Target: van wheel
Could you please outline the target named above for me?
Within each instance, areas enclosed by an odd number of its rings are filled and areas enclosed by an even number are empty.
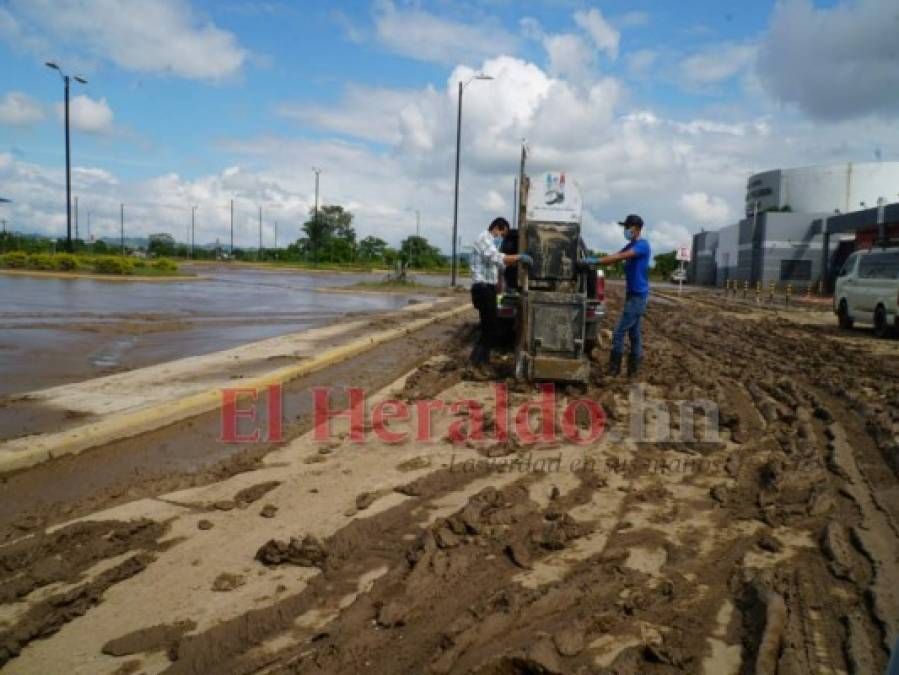
[[[884,338],[889,336],[889,327],[887,323],[885,308],[881,305],[875,310],[874,319],[874,335],[879,338]]]
[[[840,328],[847,329],[852,329],[854,324],[853,319],[849,316],[847,303],[845,299],[840,301],[838,312],[838,320]]]

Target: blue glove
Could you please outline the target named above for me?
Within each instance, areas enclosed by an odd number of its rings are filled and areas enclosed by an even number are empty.
[[[529,255],[525,253],[519,255],[518,261],[526,265],[531,266],[534,264],[533,258]]]
[[[584,258],[582,262],[587,265],[594,266],[592,265],[597,265],[599,262],[599,258],[594,256],[589,256]]]

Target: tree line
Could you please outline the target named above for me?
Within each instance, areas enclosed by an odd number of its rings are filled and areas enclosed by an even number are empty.
[[[283,248],[264,248],[260,250],[246,250],[238,247],[232,251],[234,259],[325,264],[354,264],[396,266],[423,269],[446,267],[448,262],[439,249],[420,236],[411,235],[402,240],[398,248],[391,247],[384,239],[376,236],[368,236],[359,240],[353,225],[353,214],[339,205],[323,205],[317,211],[310,209],[308,218],[301,227],[302,235],[294,242]],[[192,252],[190,246],[165,238],[151,238],[145,248],[145,252],[152,257],[215,259],[229,253],[227,246],[212,249],[198,246]],[[0,234],[0,251],[23,251],[27,253],[51,253],[65,250],[66,239],[26,236],[5,232]],[[77,239],[72,242],[76,253],[104,255],[118,253],[122,247],[102,240],[90,243]],[[134,247],[126,246],[126,252],[134,251]]]

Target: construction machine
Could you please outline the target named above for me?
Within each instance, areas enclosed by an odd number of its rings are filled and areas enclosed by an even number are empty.
[[[581,237],[582,202],[577,184],[564,172],[546,173],[534,184],[524,172],[525,150],[523,149],[519,188],[517,252],[529,254],[533,261],[531,266],[519,265],[514,285],[508,283],[501,297],[498,315],[514,322],[515,356],[515,375],[518,380],[584,383],[590,378],[589,354],[596,342],[599,323],[606,313],[604,301],[604,278],[601,271],[592,270],[585,262],[588,252]]]

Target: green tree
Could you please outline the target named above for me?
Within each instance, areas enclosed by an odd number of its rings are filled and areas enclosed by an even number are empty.
[[[306,254],[314,260],[328,259],[327,255],[333,256],[336,250],[328,244],[333,238],[347,243],[351,251],[355,251],[356,239],[356,234],[352,224],[353,214],[338,205],[324,205],[319,208],[317,215],[311,208],[308,220],[302,226],[307,242],[302,248]],[[338,246],[339,250],[343,251],[344,247]]]
[[[676,259],[676,251],[671,251],[654,256],[654,268],[656,272],[661,278],[665,279],[669,278],[671,274],[679,265]]]
[[[387,242],[375,236],[368,236],[360,241],[358,247],[358,259],[365,261],[371,261],[382,260],[388,247]]]
[[[443,262],[442,256],[439,249],[431,245],[424,237],[413,235],[403,240],[400,247],[400,256],[405,258],[410,267],[421,268],[432,268],[441,266]]]

